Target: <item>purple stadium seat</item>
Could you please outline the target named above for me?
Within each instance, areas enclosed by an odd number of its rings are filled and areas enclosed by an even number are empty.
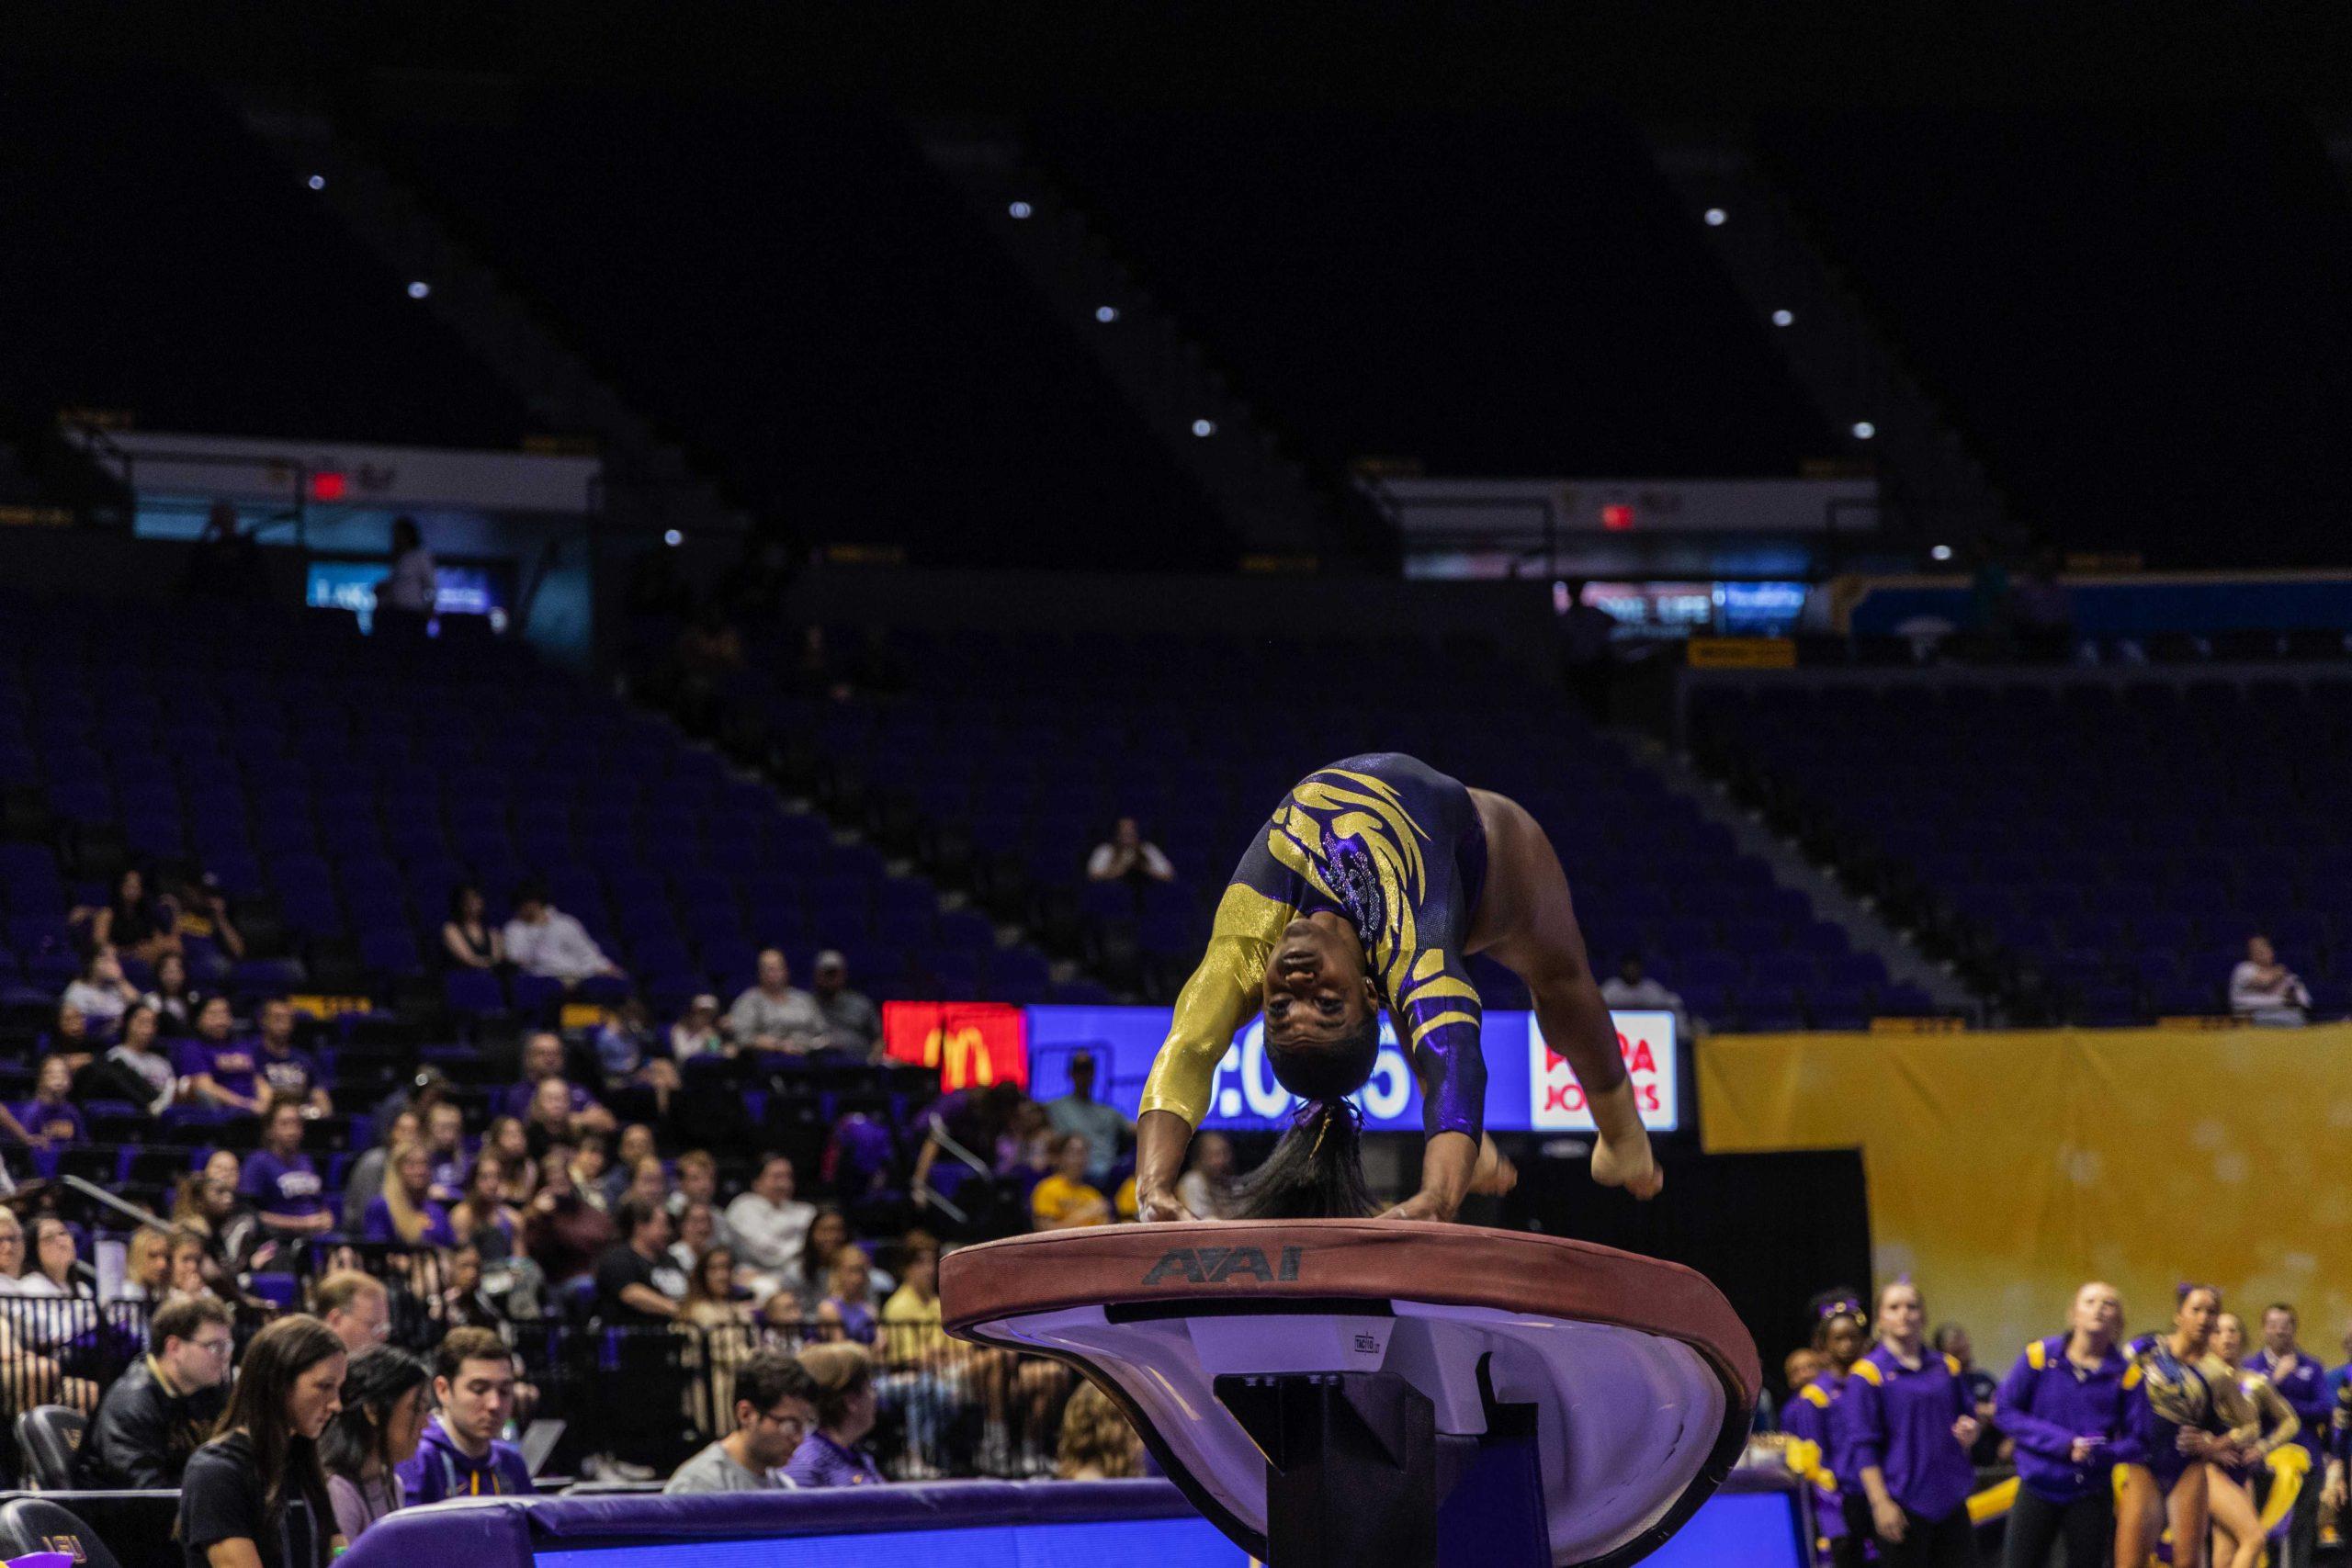
[[[507,1008],[507,998],[497,976],[487,971],[460,968],[451,970],[445,978],[445,999],[452,1012],[468,1016],[487,1016],[503,1013]]]

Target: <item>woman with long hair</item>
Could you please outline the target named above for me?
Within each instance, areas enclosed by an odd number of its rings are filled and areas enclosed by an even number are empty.
[[[346,1540],[356,1541],[371,1525],[403,1505],[402,1487],[396,1470],[416,1453],[424,1427],[431,1370],[420,1357],[390,1346],[376,1346],[351,1360],[341,1393],[343,1408],[321,1438],[319,1449],[336,1528]]]
[[[308,1314],[292,1314],[266,1326],[248,1345],[213,1439],[192,1455],[184,1474],[175,1531],[190,1568],[323,1568],[346,1541],[337,1530],[317,1444],[338,1410],[348,1361],[342,1342],[322,1322]]]
[[[469,1169],[460,1201],[447,1213],[453,1245],[469,1245],[478,1249],[484,1263],[501,1263],[514,1254],[518,1220],[503,1201],[503,1164],[500,1156],[486,1146]]]
[[[522,1120],[503,1115],[490,1122],[481,1145],[481,1153],[497,1156],[502,1178],[499,1197],[505,1204],[517,1209],[529,1202],[536,1190],[538,1173]]]
[[[2171,1332],[2134,1342],[2141,1400],[2137,1410],[2152,1488],[2130,1495],[2119,1514],[2118,1562],[2144,1561],[2167,1526],[2172,1538],[2174,1568],[2203,1568],[2212,1507],[2214,1461],[2228,1462],[2233,1445],[2254,1442],[2260,1435],[2259,1420],[2240,1392],[2234,1373],[2211,1352],[2211,1336],[2223,1310],[2221,1292],[2213,1286],[2186,1283],[2180,1287]]]
[[[815,1345],[801,1352],[798,1359],[817,1385],[816,1407],[818,1421],[786,1466],[786,1474],[802,1488],[881,1483],[885,1479],[870,1455],[860,1445],[876,1425],[879,1406],[871,1358],[864,1347],[852,1343]]]
[[[2229,1546],[2229,1555],[2217,1560],[2228,1568],[2256,1568],[2266,1543],[2254,1493],[2254,1477],[2275,1450],[2295,1440],[2301,1429],[2301,1418],[2267,1377],[2242,1366],[2247,1337],[2242,1318],[2226,1311],[2219,1314],[2211,1339],[2212,1355],[2234,1374],[2240,1391],[2253,1413],[2258,1430],[2252,1441],[2233,1441],[2226,1455],[2216,1457],[2209,1482],[2209,1511],[2214,1529]]]
[[[701,1430],[716,1438],[727,1435],[726,1415],[733,1410],[736,1371],[760,1342],[757,1316],[735,1285],[735,1256],[725,1245],[713,1245],[697,1254],[687,1274],[687,1291],[675,1327],[691,1337],[684,1357],[689,1367],[708,1363],[707,1391],[697,1385],[692,1388],[693,1413]]]
[[[363,1225],[363,1239],[370,1243],[412,1247],[453,1246],[455,1241],[447,1211],[430,1197],[431,1162],[429,1152],[421,1143],[411,1143],[395,1149],[388,1159],[381,1193],[368,1205]]]
[[[167,953],[155,961],[153,988],[145,999],[157,1011],[159,1027],[164,1032],[179,1037],[192,1033],[201,998],[192,987],[187,960],[180,953]]]
[[[1927,1346],[1924,1298],[1907,1280],[1897,1280],[1881,1288],[1876,1313],[1877,1342],[1855,1362],[1833,1417],[1846,1459],[1869,1502],[1869,1517],[1882,1562],[1916,1564],[1922,1568],[1972,1568],[1976,1561],[1974,1537],[1966,1505],[1974,1477],[1967,1454],[1980,1429],[1957,1363]]]
[[[1055,1474],[1061,1480],[1112,1480],[1134,1478],[1143,1475],[1144,1447],[1138,1435],[1114,1401],[1091,1381],[1081,1382],[1065,1407],[1058,1440]]]
[[[82,1091],[85,1099],[124,1099],[141,1107],[149,1116],[159,1116],[170,1106],[177,1092],[177,1078],[171,1058],[159,1043],[159,1015],[152,1000],[142,1000],[129,1007],[121,1019],[119,1042],[107,1052],[101,1064],[82,1075],[88,1087]]]
[[[1136,1130],[1138,1215],[1148,1222],[1188,1218],[1176,1189],[1187,1147],[1208,1108],[1217,1066],[1252,1014],[1263,1013],[1263,1055],[1278,1081],[1304,1102],[1284,1139],[1244,1187],[1243,1217],[1357,1216],[1452,1221],[1468,1195],[1507,1192],[1516,1177],[1484,1130],[1486,1077],[1479,997],[1464,961],[1482,951],[1526,980],[1545,1043],[1569,1063],[1598,1126],[1591,1160],[1594,1179],[1648,1199],[1662,1184],[1607,1006],[1594,979],[1566,877],[1544,831],[1523,807],[1501,795],[1469,788],[1411,757],[1391,751],[1347,758],[1300,780],[1252,839],[1219,902],[1204,958],[1180,993],[1170,1031],[1146,1082]],[[1358,1115],[1349,1100],[1379,1066],[1384,1008],[1423,1095],[1426,1134],[1419,1191],[1382,1212],[1370,1201],[1361,1167]]]
[[[494,972],[505,963],[502,932],[486,919],[486,902],[478,887],[469,883],[452,890],[448,917],[442,929],[443,959],[451,965]]]

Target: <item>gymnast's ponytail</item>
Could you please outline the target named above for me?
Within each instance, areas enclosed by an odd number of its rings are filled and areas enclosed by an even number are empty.
[[[1303,1103],[1271,1156],[1241,1184],[1238,1219],[1357,1218],[1375,1213],[1361,1166],[1361,1122],[1354,1106],[1344,1099],[1310,1100]]]

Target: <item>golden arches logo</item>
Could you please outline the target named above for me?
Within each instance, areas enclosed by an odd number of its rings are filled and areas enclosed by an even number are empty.
[[[936,1027],[926,1034],[922,1066],[942,1070],[943,1082],[948,1085],[989,1084],[996,1081],[993,1053],[983,1031],[973,1024]]]

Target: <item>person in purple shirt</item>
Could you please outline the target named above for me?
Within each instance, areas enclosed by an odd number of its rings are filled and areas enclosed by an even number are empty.
[[[244,1160],[237,1190],[253,1204],[265,1228],[273,1235],[296,1237],[323,1234],[333,1228],[334,1219],[324,1201],[324,1185],[311,1157],[301,1148],[305,1119],[300,1102],[282,1098],[271,1107],[265,1123],[262,1146]]]
[[[2265,1308],[2261,1322],[2263,1347],[2247,1359],[2248,1369],[2268,1380],[2301,1423],[2295,1440],[2304,1448],[2312,1463],[2290,1511],[2280,1568],[2311,1568],[2317,1551],[2322,1480],[2326,1471],[2331,1420],[2335,1404],[2335,1391],[2322,1362],[2304,1352],[2298,1343],[2299,1317],[2293,1305],[2280,1301]],[[2270,1476],[2267,1469],[2256,1475],[2263,1488],[2260,1501],[2267,1502]]]
[[[87,1142],[88,1134],[82,1114],[69,1100],[73,1078],[72,1067],[62,1055],[44,1055],[38,1068],[34,1098],[15,1108],[15,1117],[28,1138],[42,1138],[50,1148]]]
[[[1849,1379],[1848,1369],[1865,1348],[1866,1336],[1859,1292],[1839,1287],[1817,1295],[1809,1305],[1815,1322],[1811,1352],[1821,1364],[1819,1372],[1802,1382],[1793,1381],[1783,1416],[1783,1429],[1792,1443],[1809,1444],[1808,1450],[1792,1451],[1808,1461],[1799,1472],[1814,1483],[1815,1532],[1834,1568],[1861,1568],[1869,1527],[1866,1514],[1860,1514],[1861,1493],[1837,1434],[1834,1411]]]
[[[523,1080],[508,1089],[501,1105],[503,1114],[525,1121],[530,1117],[534,1094],[542,1079],[562,1077],[565,1053],[560,1035],[544,1030],[530,1035],[525,1043]],[[568,1085],[573,1137],[592,1131],[610,1136],[617,1127],[616,1118],[583,1088],[577,1085]]]
[[[2064,1540],[2066,1568],[2103,1568],[2115,1528],[2112,1467],[2144,1458],[2131,1409],[2139,1372],[2117,1345],[2123,1324],[2120,1298],[2112,1286],[2095,1281],[2081,1286],[2071,1311],[2069,1333],[2030,1343],[1996,1393],[1996,1425],[2012,1439],[2020,1487],[2008,1517],[2003,1562],[2007,1568],[2042,1568],[2054,1540]]]
[[[415,1455],[397,1468],[405,1506],[419,1506],[455,1497],[534,1495],[535,1490],[529,1464],[518,1449],[498,1438],[515,1410],[516,1381],[513,1353],[493,1329],[462,1326],[447,1333],[435,1352],[434,1392],[439,1412],[428,1422]]]
[[[201,1004],[196,1022],[196,1037],[179,1047],[176,1065],[191,1103],[220,1114],[263,1115],[268,1108],[257,1069],[254,1045],[232,1038],[232,1017],[227,998],[211,996]]]
[[[870,1354],[860,1345],[844,1342],[815,1345],[800,1352],[799,1360],[817,1384],[817,1427],[807,1435],[786,1468],[786,1474],[797,1486],[807,1488],[877,1484],[885,1480],[871,1457],[856,1446],[875,1427],[878,1404]]]
[[[1835,1413],[1836,1430],[1868,1501],[1881,1562],[1923,1568],[1973,1568],[1976,1559],[1973,1531],[1965,1505],[1974,1476],[1966,1453],[1980,1431],[1956,1363],[1926,1346],[1924,1300],[1916,1286],[1901,1279],[1882,1288],[1877,1311],[1878,1343],[1856,1362]]]
[[[258,1040],[254,1054],[257,1070],[273,1095],[303,1102],[318,1116],[333,1115],[333,1102],[323,1085],[314,1058],[294,1046],[296,1015],[292,1005],[280,998],[263,1001],[257,1018]]]
[[[388,1160],[383,1191],[369,1202],[364,1213],[362,1239],[367,1243],[407,1247],[454,1247],[456,1240],[446,1207],[430,1197],[431,1164],[428,1153],[422,1144],[410,1144],[394,1150]]]

